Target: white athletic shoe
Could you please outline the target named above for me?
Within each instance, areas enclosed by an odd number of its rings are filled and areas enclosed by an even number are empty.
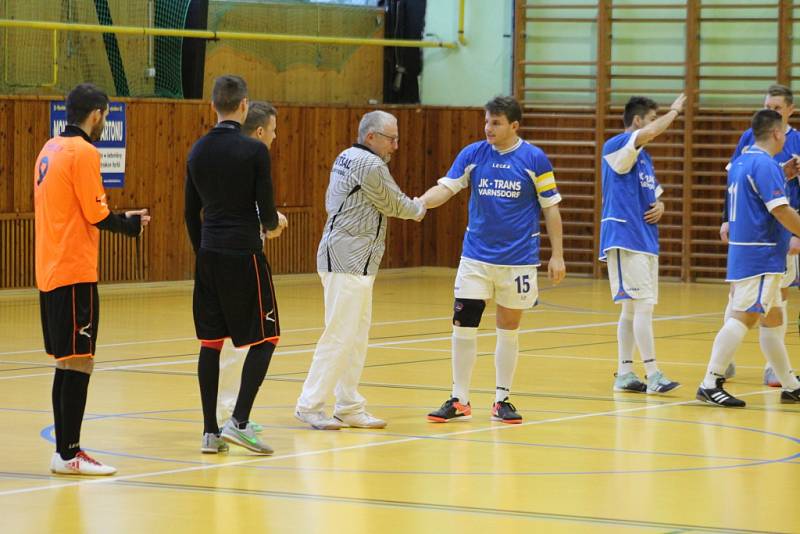
[[[365,411],[356,413],[341,415],[334,415],[335,419],[342,422],[344,426],[356,428],[368,428],[377,429],[384,428],[387,424],[387,422],[381,419],[375,417]]]
[[[338,430],[346,426],[343,422],[335,418],[326,416],[325,412],[307,412],[295,411],[295,417],[300,421],[309,424],[312,428],[320,430]]]
[[[73,459],[67,460],[63,460],[59,454],[55,453],[51,460],[51,471],[60,474],[79,475],[102,476],[112,475],[117,472],[116,468],[102,463],[88,455],[83,451],[79,451]]]

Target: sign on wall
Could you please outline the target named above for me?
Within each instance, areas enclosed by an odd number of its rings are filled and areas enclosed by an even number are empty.
[[[109,113],[106,119],[106,124],[100,141],[95,144],[101,156],[101,171],[104,188],[120,188],[124,187],[126,156],[126,103],[112,102],[109,105]],[[50,107],[50,136],[54,137],[61,134],[67,126],[66,106],[64,101],[52,101]]]

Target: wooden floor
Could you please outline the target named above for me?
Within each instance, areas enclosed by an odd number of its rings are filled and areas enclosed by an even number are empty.
[[[739,373],[729,389],[749,402],[744,411],[702,406],[694,398],[726,301],[726,285],[662,283],[655,325],[659,362],[668,376],[684,384],[667,397],[612,393],[615,365],[617,308],[611,303],[606,282],[569,277],[558,289],[541,279],[540,307],[524,315],[520,339],[521,353],[512,400],[526,419],[523,425],[505,425],[488,420],[494,385],[494,306],[488,306],[479,341],[480,356],[473,381],[473,421],[439,426],[426,422],[425,414],[448,398],[450,379],[449,339],[453,270],[418,269],[381,273],[376,284],[370,349],[361,388],[373,413],[390,421],[386,430],[314,431],[298,423],[291,415],[322,323],[321,288],[315,275],[277,279],[283,336],[252,417],[266,426],[264,438],[277,451],[273,457],[257,457],[234,447],[228,455],[211,456],[199,454],[202,420],[195,369],[197,348],[191,320],[191,287],[188,283],[101,287],[102,310],[96,373],[92,379],[81,444],[120,469],[114,478],[82,479],[50,475],[48,465],[53,446],[50,392],[53,371],[41,348],[38,302],[35,292],[0,292],[0,426],[6,430],[0,449],[0,533],[292,532],[412,533],[609,532],[800,532],[797,504],[800,491],[800,408],[778,404],[778,391],[761,385],[763,361],[754,331],[737,355]],[[787,337],[790,355],[798,361],[798,334],[793,322]],[[799,299],[793,294],[788,316],[797,317]]]

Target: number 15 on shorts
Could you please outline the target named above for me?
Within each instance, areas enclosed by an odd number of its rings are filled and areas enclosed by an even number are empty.
[[[530,283],[530,279],[529,275],[525,274],[525,275],[518,276],[514,279],[516,283],[517,287],[518,294],[529,293],[531,288]]]

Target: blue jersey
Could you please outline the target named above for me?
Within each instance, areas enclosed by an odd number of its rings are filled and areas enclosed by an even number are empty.
[[[786,141],[782,150],[773,157],[782,166],[794,156],[800,156],[800,132],[789,126],[786,132]],[[788,179],[785,185],[786,194],[790,204],[794,209],[800,211],[800,179],[796,176]],[[742,134],[732,157],[726,169],[729,170],[733,161],[755,144],[755,138],[753,134],[752,129],[748,129]],[[727,206],[728,199],[726,195],[725,212],[723,216],[723,220],[728,221]]]
[[[767,274],[783,274],[786,269],[786,256],[789,246],[790,233],[769,213],[776,207],[789,204],[785,194],[785,177],[779,164],[767,153],[757,147],[751,147],[732,162],[728,173],[729,239],[727,266],[727,281],[736,281]]]
[[[485,141],[470,144],[461,151],[444,178],[438,182],[456,193],[465,187],[471,187],[468,225],[464,236],[462,257],[494,265],[539,265],[540,231],[539,224],[541,208],[555,205],[561,200],[556,184],[551,163],[541,149],[520,139],[514,146],[501,152]],[[468,181],[460,179],[469,165],[474,165]]]
[[[637,149],[634,144],[638,131],[618,134],[604,143],[602,154],[602,210],[600,236],[600,260],[605,261],[608,249],[618,248],[653,255],[659,255],[658,229],[656,224],[647,224],[644,219],[644,214],[651,209],[664,191],[656,179],[651,157],[644,148]]]

